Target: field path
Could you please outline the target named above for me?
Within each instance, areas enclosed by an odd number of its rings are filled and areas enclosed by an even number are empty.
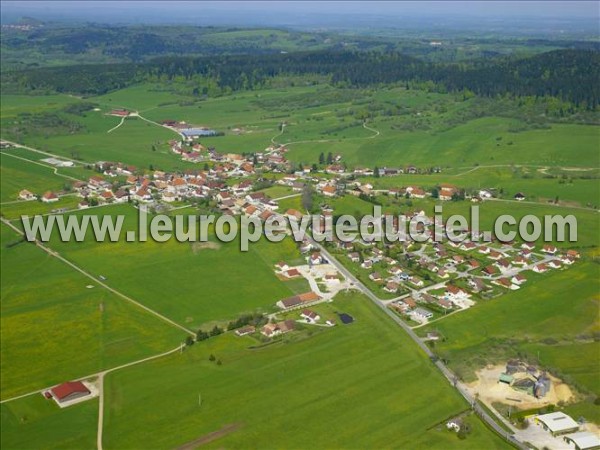
[[[58,155],[44,151],[14,142],[7,140],[3,140],[6,142],[17,148],[22,148],[30,151],[59,159],[67,160],[79,165],[84,164],[94,164],[92,163],[81,160],[76,160],[63,156]],[[2,153],[8,153],[3,151]]]
[[[54,175],[72,180],[73,181],[83,181],[83,180],[73,177],[59,173],[58,172],[59,168],[34,161],[14,155],[8,152],[2,152],[3,157],[4,156],[8,156],[37,165],[51,169],[53,169]]]
[[[97,387],[98,385],[99,401],[98,421],[97,434],[97,449],[102,450],[103,446],[102,442],[103,440],[103,427],[104,405],[104,378],[107,374],[136,365],[170,355],[183,350],[183,346],[180,345],[171,350],[135,361],[100,372],[92,376],[91,377],[97,376],[98,378]],[[90,377],[86,377],[85,379]]]
[[[122,117],[120,122],[114,127],[107,131],[107,133],[111,133],[113,131],[117,129],[124,124],[126,117]]]
[[[335,142],[344,141],[359,140],[372,139],[378,137],[381,133],[377,130],[366,125],[366,122],[363,122],[363,128],[374,133],[370,136],[362,137],[346,138],[326,139],[306,140],[294,141],[280,144],[274,139],[282,135],[285,128],[283,126],[282,131],[271,139],[271,143],[287,146],[296,144],[311,143],[318,143]]]
[[[128,296],[111,287],[80,267],[69,261],[36,239],[34,244],[53,257],[55,257],[75,270],[89,278],[97,284],[103,287],[116,295],[138,307],[167,323],[181,330],[194,337],[197,336],[195,332],[179,324],[165,316],[157,312]],[[18,228],[14,226],[11,222],[4,218],[0,218],[1,222],[7,225],[21,236],[25,236],[25,233]]]
[[[135,112],[130,115],[130,116],[135,117],[137,117],[147,122],[160,127],[171,131],[179,135],[181,139],[185,139],[185,136],[172,128],[154,121],[153,121],[142,116],[137,112]]]

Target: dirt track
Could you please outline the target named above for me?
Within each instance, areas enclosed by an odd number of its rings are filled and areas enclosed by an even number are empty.
[[[209,433],[199,438],[189,442],[181,446],[176,448],[176,450],[193,450],[203,445],[211,442],[222,437],[238,430],[242,425],[238,423],[236,424],[231,424],[225,426],[219,430]]]

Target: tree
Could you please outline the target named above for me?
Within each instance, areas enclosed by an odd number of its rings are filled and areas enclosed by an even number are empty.
[[[327,164],[329,165],[333,163],[333,157],[332,152],[328,152],[327,157]]]
[[[378,166],[375,166],[374,169],[374,177],[379,178],[380,176],[379,170]]]
[[[301,201],[303,208],[308,211],[311,211],[313,206],[313,190],[311,185],[307,184],[303,187]]]
[[[212,362],[216,360],[216,358],[214,354],[210,354],[209,358],[209,362],[210,361]]]
[[[322,165],[325,163],[325,157],[323,152],[321,152],[319,156],[319,164]]]
[[[210,332],[210,336],[217,336],[223,333],[223,330],[217,326],[215,325],[213,329]]]
[[[194,343],[195,342],[193,337],[188,335],[186,338],[185,342],[186,346],[192,346]]]
[[[217,365],[220,366],[222,365],[222,362],[219,358],[216,362]]]
[[[439,190],[437,188],[433,188],[431,191],[431,197],[434,199],[438,199],[439,197]]]
[[[202,330],[200,330],[197,332],[196,339],[198,341],[203,341],[209,338],[209,334],[206,332]]]

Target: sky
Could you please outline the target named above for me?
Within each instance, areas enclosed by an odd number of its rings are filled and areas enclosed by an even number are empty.
[[[85,21],[112,23],[191,23],[199,25],[246,25],[267,24],[292,26],[296,24],[321,26],[329,23],[339,25],[342,20],[366,21],[383,21],[387,24],[411,18],[442,18],[451,17],[464,20],[478,18],[489,20],[526,19],[554,19],[563,21],[598,20],[600,15],[600,1],[520,1],[391,1],[201,1],[1,1],[2,23],[13,21],[22,16],[30,16],[44,20]]]

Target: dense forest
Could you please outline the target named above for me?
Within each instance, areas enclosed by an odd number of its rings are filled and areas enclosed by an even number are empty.
[[[468,91],[480,96],[491,97],[502,95],[514,96],[555,97],[570,103],[577,109],[596,110],[600,102],[600,88],[596,82],[600,77],[600,53],[592,50],[557,50],[521,59],[480,60],[469,63],[431,63],[395,52],[339,52],[327,50],[323,51],[260,55],[237,55],[206,57],[161,57],[146,63],[133,63],[51,67],[2,74],[3,92],[18,91],[52,91],[88,95],[100,94],[141,82],[163,80],[179,80],[198,85],[193,90],[194,95],[206,95],[206,81],[209,80],[224,92],[258,89],[265,86],[273,77],[295,75],[316,75],[327,76],[333,85],[348,87],[370,87],[384,84],[415,83],[430,83],[436,90],[449,92]]]

